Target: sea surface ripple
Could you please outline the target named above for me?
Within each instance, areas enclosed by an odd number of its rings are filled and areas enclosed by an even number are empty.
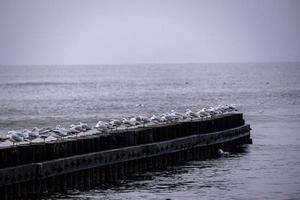
[[[164,199],[168,198],[175,199],[300,199],[300,63],[277,63],[273,64],[197,64],[141,65],[61,66],[0,66],[0,134],[5,135],[7,130],[60,125],[66,126],[78,121],[94,124],[99,120],[103,120],[140,114],[161,113],[174,109],[182,112],[187,108],[196,109],[212,105],[234,103],[238,105],[240,110],[245,114],[246,122],[251,124],[254,144],[246,147],[242,152],[234,154],[227,158],[214,159],[202,161],[194,161],[178,166],[170,166],[167,170],[137,174],[109,188],[97,187],[88,191],[70,191],[66,194],[56,194],[44,199]],[[142,103],[145,107],[135,106]]]

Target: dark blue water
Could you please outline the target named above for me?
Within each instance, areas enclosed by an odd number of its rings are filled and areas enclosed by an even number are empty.
[[[238,105],[240,110],[245,113],[246,121],[251,124],[254,144],[246,147],[244,152],[235,154],[228,158],[189,162],[182,166],[170,167],[167,171],[139,174],[109,189],[98,188],[88,191],[71,191],[67,194],[54,195],[50,198],[68,199],[175,199],[300,199],[300,64],[281,64],[200,64],[112,66],[38,66],[0,67],[0,131],[3,136],[9,130],[14,129],[50,126],[61,124],[66,126],[77,121],[82,121],[94,124],[99,120],[141,114],[160,113],[174,109],[182,112],[185,108],[196,109],[211,105],[234,103]],[[136,107],[140,102],[145,107]]]

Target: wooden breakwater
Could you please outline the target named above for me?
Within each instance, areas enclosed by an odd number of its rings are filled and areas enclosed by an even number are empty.
[[[229,114],[213,119],[194,121],[181,122],[177,123],[126,130],[115,131],[109,134],[102,134],[46,143],[29,144],[0,149],[0,189],[1,199],[12,199],[28,197],[32,197],[46,193],[61,192],[72,188],[84,189],[96,185],[113,183],[118,179],[122,179],[131,174],[139,171],[157,169],[167,166],[190,160],[195,160],[208,158],[216,156],[219,148],[226,150],[230,150],[240,144],[251,143],[250,134],[250,126],[245,124],[242,113]]]

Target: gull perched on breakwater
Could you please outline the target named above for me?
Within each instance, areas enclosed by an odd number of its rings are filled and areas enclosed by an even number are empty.
[[[84,132],[84,133],[89,130],[91,130],[91,127],[88,126],[88,124],[80,122],[76,123],[78,124],[72,124],[71,123],[70,128],[68,132],[70,134],[76,134],[76,138],[80,132]]]
[[[103,121],[102,121],[98,121],[98,122],[95,126],[96,129],[102,132],[109,132],[107,131],[113,127],[108,123]]]
[[[162,114],[160,120],[162,121],[160,122],[171,123],[173,122],[173,117],[171,116],[167,113],[168,114]]]
[[[78,131],[75,125],[71,125],[68,132],[69,135],[74,135],[75,134],[77,138],[78,134],[82,131],[79,130]]]
[[[159,118],[155,115],[153,114],[151,118],[150,119],[151,122],[155,124],[160,124],[162,122],[160,118]]]
[[[62,139],[68,135],[68,130],[64,128],[59,125],[57,125],[55,129],[52,130],[53,133],[51,135],[56,138],[58,139]]]
[[[117,130],[118,127],[122,125],[122,122],[119,120],[115,119],[111,119],[109,122],[109,124]]]
[[[78,122],[77,124],[72,124],[70,125],[70,129],[68,133],[71,134],[76,134],[76,138],[80,132],[83,132],[85,136],[85,132],[92,129],[87,123]]]
[[[87,123],[78,122],[77,125],[81,127],[82,131],[85,132],[92,129]]]
[[[21,132],[13,131],[9,131],[7,136],[8,140],[12,142],[13,144],[14,145],[18,143],[22,142],[26,139],[25,138],[24,134],[19,133]]]
[[[205,109],[204,107],[203,109],[199,110],[196,114],[201,118],[206,118],[210,117],[210,115]]]
[[[31,131],[30,131],[26,129],[25,128],[22,132],[23,136],[25,136],[25,140],[26,139],[31,142],[33,140],[39,137],[40,137],[36,128],[35,128]]]
[[[130,127],[135,126],[135,123],[125,118],[123,118],[122,123],[126,128],[127,129]]]
[[[40,138],[43,139],[43,140],[45,144],[45,140],[52,134],[52,129],[47,127],[48,128],[43,128],[38,131],[39,133]]]
[[[188,118],[192,120],[195,119],[204,119],[211,118],[228,113],[234,112],[238,111],[235,104],[229,104],[225,105],[220,105],[213,107],[209,107],[203,108],[196,113],[187,108],[186,113],[180,113],[173,110],[169,112],[163,114],[158,117],[153,114],[150,118],[139,115],[138,117],[124,118],[121,120],[116,119],[112,119],[108,122],[100,121],[96,124],[94,128],[101,132],[107,132],[110,130],[116,129],[116,130],[120,127],[126,127],[126,129],[133,127],[138,128],[140,124],[144,127],[149,123],[155,124],[170,123],[174,123],[184,121]],[[85,137],[85,132],[92,129],[88,124],[80,122],[70,125],[70,129],[66,129],[58,126],[54,129],[48,128],[44,128],[40,129],[35,127],[31,131],[26,129],[22,131],[9,131],[6,137],[0,138],[0,142],[4,142],[8,140],[15,144],[21,142],[31,142],[36,139],[39,138],[43,139],[45,144],[45,140],[51,135],[56,138],[61,139],[67,136],[76,134],[76,138],[79,133],[83,132]],[[91,133],[95,133],[93,130]]]
[[[144,127],[146,126],[144,125],[150,122],[150,119],[147,117],[142,116],[138,116],[137,118],[136,116],[136,120],[140,122],[143,126]]]
[[[32,140],[33,140],[40,137],[39,133],[39,129],[36,127],[34,127],[28,134],[29,139]]]
[[[71,123],[70,128],[74,128],[72,129],[79,131],[79,132],[83,132],[86,130],[79,124],[72,124]]]
[[[185,120],[187,117],[183,114],[179,113],[174,110],[171,110],[171,111],[170,115],[174,117],[175,120],[181,120],[179,119]]]
[[[130,117],[130,122],[134,124],[136,126],[140,125],[142,123],[139,121],[137,121],[141,119],[137,117],[132,117],[131,119]]]
[[[12,142],[13,144],[14,145],[20,142],[23,142],[24,140],[24,138],[19,136],[19,135],[16,134],[12,134],[8,136],[8,140]]]
[[[225,107],[227,112],[234,112],[239,110],[237,109],[235,104],[229,104],[231,105],[226,105]]]
[[[189,109],[187,109],[185,115],[192,120],[195,118],[196,118],[200,117],[195,113],[193,112]]]

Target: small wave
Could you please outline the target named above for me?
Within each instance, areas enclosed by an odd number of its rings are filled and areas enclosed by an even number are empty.
[[[5,86],[29,86],[44,85],[60,85],[71,84],[75,84],[77,83],[65,82],[16,82],[14,83],[0,83],[0,85]]]

